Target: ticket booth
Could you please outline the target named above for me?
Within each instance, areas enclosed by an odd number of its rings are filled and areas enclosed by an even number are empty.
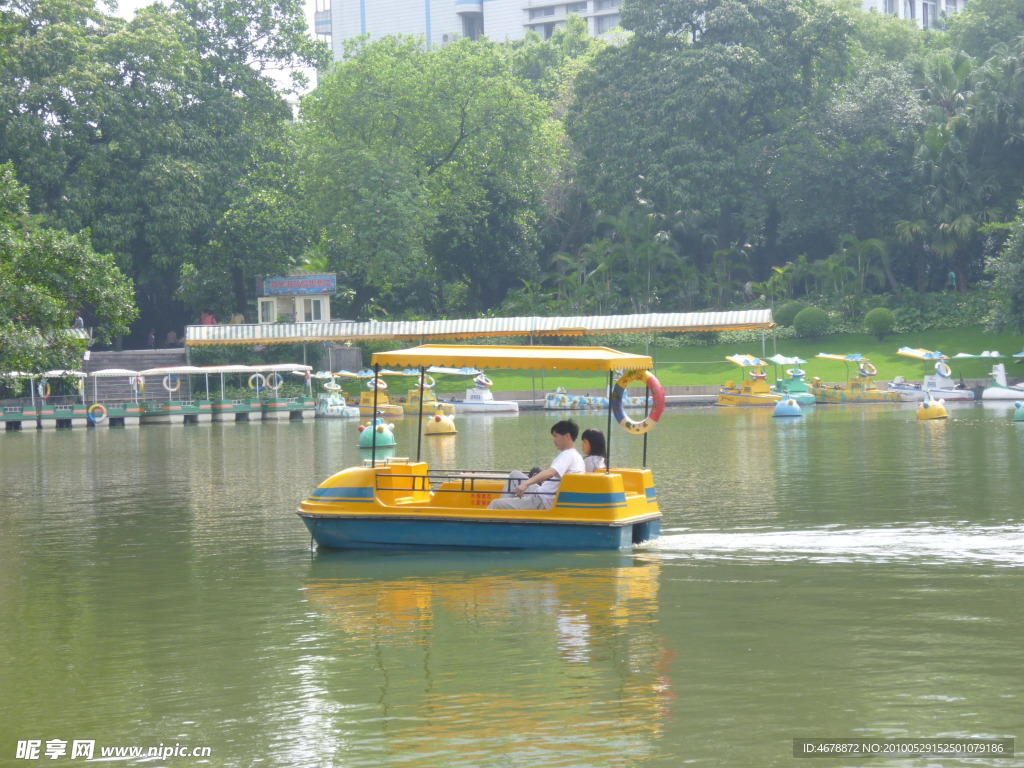
[[[293,322],[330,322],[330,295],[336,293],[336,274],[314,274],[304,273],[299,275],[263,279],[262,294],[258,300],[258,323]]]

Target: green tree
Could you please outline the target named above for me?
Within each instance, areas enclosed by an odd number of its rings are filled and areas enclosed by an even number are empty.
[[[426,52],[417,40],[388,38],[376,42],[356,41],[345,57],[300,104],[299,143],[305,197],[317,231],[322,232],[333,269],[346,274],[355,295],[353,312],[360,315],[371,300],[385,310],[431,311],[445,305],[445,284],[464,285],[470,311],[480,311],[497,304],[520,277],[538,277],[536,229],[544,210],[543,193],[558,175],[562,163],[560,130],[544,106],[508,68],[508,50],[492,43],[464,40]]]
[[[989,274],[994,277],[992,296],[988,324],[993,330],[1000,331],[1011,329],[1024,333],[1024,200],[1018,206],[1017,215],[1010,226],[1009,238],[999,254],[990,261],[988,267]]]
[[[987,59],[998,44],[1012,44],[1018,39],[1024,29],[1024,0],[971,0],[961,12],[951,17],[948,22],[948,29],[951,38],[957,46],[971,55],[983,59]]]
[[[95,339],[103,342],[123,333],[136,314],[131,283],[117,268],[112,257],[94,252],[89,243],[88,233],[72,235],[60,230],[45,228],[28,214],[27,191],[17,183],[11,164],[0,166],[0,370],[33,372],[54,368],[76,368],[87,343],[68,334],[75,312],[82,312],[93,326]]]

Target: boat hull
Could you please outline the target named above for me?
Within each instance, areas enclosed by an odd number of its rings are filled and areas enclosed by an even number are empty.
[[[646,469],[614,469],[610,472],[568,474],[561,482],[551,508],[522,510],[490,509],[488,505],[507,490],[508,473],[428,472],[425,463],[394,458],[344,470],[325,480],[299,507],[298,512],[318,545],[331,548],[358,549],[621,549],[659,536],[661,515],[651,472]]]
[[[928,394],[935,399],[941,399],[949,401],[969,401],[974,399],[974,392],[966,389],[929,389],[925,391],[916,387],[906,387],[889,384],[889,391],[896,392],[902,402],[923,402]]]
[[[451,403],[454,407],[457,414],[460,413],[518,413],[519,409],[518,402],[512,401],[499,401],[496,400],[487,402],[475,402],[453,401]]]
[[[339,549],[404,550],[427,549],[522,549],[609,550],[622,549],[657,537],[660,532],[660,518],[618,525],[565,524],[528,522],[458,520],[312,516],[299,513],[313,538],[320,546]]]
[[[989,386],[982,391],[982,400],[991,400],[1014,401],[1019,400],[1024,401],[1024,389],[1016,389],[1012,387]]]

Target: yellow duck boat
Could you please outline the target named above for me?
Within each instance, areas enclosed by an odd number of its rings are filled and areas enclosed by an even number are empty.
[[[392,458],[378,461],[376,453],[362,465],[342,470],[321,483],[297,510],[319,546],[346,549],[434,549],[457,548],[511,549],[618,549],[658,537],[661,517],[654,480],[650,468],[612,468],[592,473],[568,474],[562,479],[550,509],[512,510],[488,509],[489,503],[503,494],[509,471],[431,470],[425,461]],[[581,370],[606,372],[614,386],[609,417],[608,449],[612,444],[610,431],[613,418],[630,433],[645,435],[658,421],[664,409],[664,390],[650,371],[652,358],[599,347],[523,347],[427,345],[410,349],[376,353],[372,359],[375,371],[384,365],[415,367],[423,371],[430,365],[480,365],[489,368]],[[633,421],[621,410],[625,387],[636,380],[647,385],[655,404],[643,421]],[[616,382],[614,371],[626,371]]]
[[[719,392],[716,403],[720,406],[773,406],[782,399],[784,395],[772,391],[767,381],[766,367],[767,363],[759,358],[747,355],[732,355],[725,358],[741,367],[741,379],[738,385],[734,380],[725,382]],[[749,369],[749,379],[744,373]]]
[[[817,403],[832,404],[860,402],[865,403],[901,403],[900,393],[894,391],[878,389],[874,384],[873,378],[878,372],[868,359],[859,354],[839,355],[819,353],[816,358],[840,361],[846,364],[846,384],[840,385],[826,386],[818,376],[811,379],[810,386]],[[850,363],[857,363],[857,376],[850,377]]]

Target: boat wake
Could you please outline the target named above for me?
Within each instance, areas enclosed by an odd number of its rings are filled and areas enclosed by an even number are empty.
[[[645,546],[662,557],[672,558],[830,562],[838,563],[911,561],[934,564],[973,563],[981,562],[1003,567],[1024,567],[1024,525],[980,526],[975,524],[951,525],[923,524],[919,526],[863,529],[852,529],[835,526],[796,531],[753,529],[724,532],[704,532],[679,529],[664,531],[661,538]]]

